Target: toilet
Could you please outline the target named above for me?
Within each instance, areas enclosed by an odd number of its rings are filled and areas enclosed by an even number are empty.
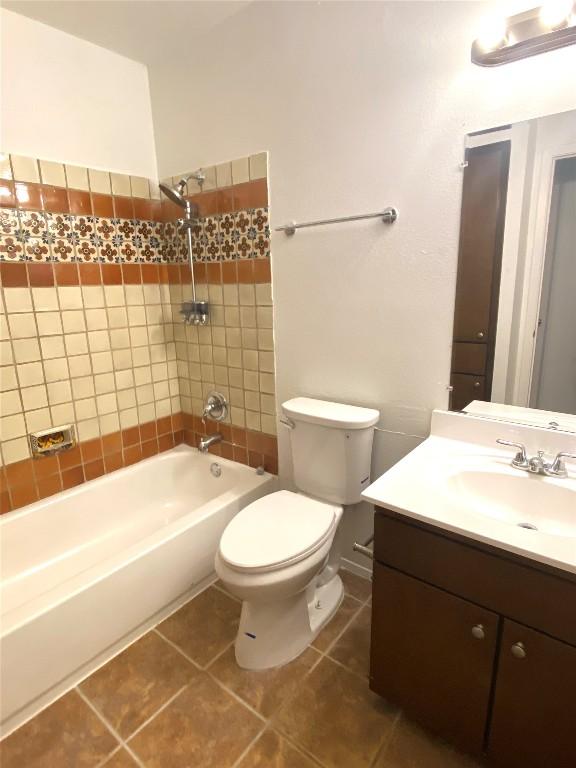
[[[361,493],[370,482],[370,466],[374,427],[380,416],[376,410],[298,396],[282,404],[283,422],[289,428],[294,480],[298,492],[283,490],[262,497],[241,510],[225,529],[215,559],[216,572],[228,591],[243,601],[240,624],[235,644],[236,659],[240,667],[248,669],[264,669],[285,664],[298,656],[312,641],[337,610],[343,598],[343,585],[339,576],[340,552],[338,529],[345,506],[359,502]]]

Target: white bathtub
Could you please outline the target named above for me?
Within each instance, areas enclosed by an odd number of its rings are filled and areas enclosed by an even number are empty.
[[[1,711],[2,735],[6,735],[87,675],[213,580],[213,560],[222,531],[235,514],[250,502],[275,489],[277,478],[230,461],[201,453],[185,445],[3,516],[0,522],[1,570]],[[221,468],[221,477],[214,476],[209,468],[216,461]]]

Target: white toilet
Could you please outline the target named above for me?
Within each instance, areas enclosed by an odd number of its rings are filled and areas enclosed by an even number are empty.
[[[289,426],[294,478],[299,494],[284,490],[262,497],[239,512],[224,531],[215,560],[216,572],[229,591],[243,600],[240,624],[235,646],[237,663],[244,669],[264,669],[288,663],[303,651],[335,613],[343,598],[343,586],[338,574],[340,555],[337,532],[344,505],[355,504],[370,481],[370,465],[374,426],[380,415],[376,410],[300,397],[285,402],[282,407]]]

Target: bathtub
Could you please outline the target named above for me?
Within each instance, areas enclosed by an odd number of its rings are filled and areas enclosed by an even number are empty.
[[[247,504],[275,489],[277,478],[242,465],[182,446],[3,516],[0,522],[1,570],[1,713],[2,735],[7,735],[214,580],[213,562],[219,539],[227,523]],[[216,462],[221,471],[211,472],[211,466]]]

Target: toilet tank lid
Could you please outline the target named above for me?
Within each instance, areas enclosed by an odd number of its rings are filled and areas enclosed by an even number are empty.
[[[329,427],[352,430],[368,428],[376,424],[379,419],[380,414],[378,410],[304,397],[297,397],[283,403],[281,408],[295,421],[303,421],[311,423],[315,423]]]

